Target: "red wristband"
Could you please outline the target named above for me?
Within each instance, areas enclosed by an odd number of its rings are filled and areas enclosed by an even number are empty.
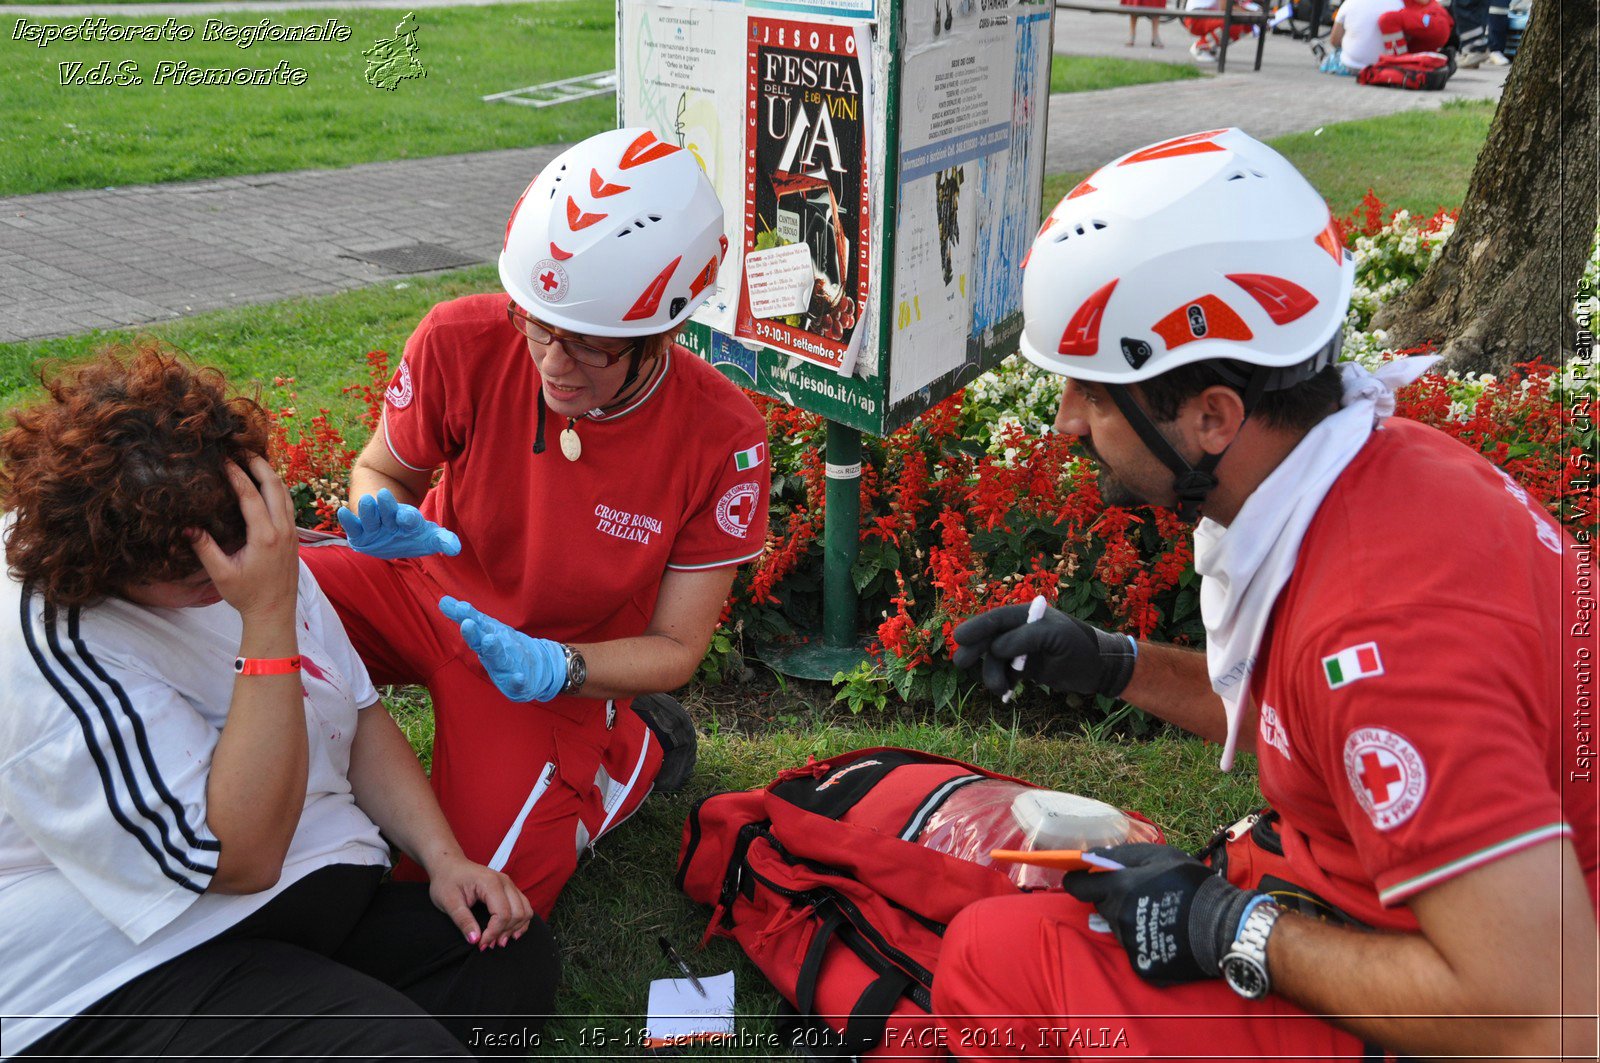
[[[234,672],[244,675],[278,675],[299,672],[302,666],[300,655],[287,658],[261,659],[237,657],[234,663]]]

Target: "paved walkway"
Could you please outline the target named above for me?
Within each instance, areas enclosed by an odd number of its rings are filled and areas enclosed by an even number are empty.
[[[205,181],[0,198],[0,342],[162,321],[205,310],[336,291],[397,279],[397,275],[350,256],[423,241],[490,263],[497,253],[507,213],[527,182],[559,148],[544,147]],[[1084,171],[1138,145],[1192,130],[1235,124],[1263,138],[1355,118],[1439,105],[1449,99],[1498,96],[1505,70],[1463,71],[1440,94],[1376,89],[1316,74],[1304,45],[1281,36],[1268,39],[1263,71],[1252,73],[1245,48],[1237,50],[1225,76],[1051,97],[1046,168],[1049,172]],[[1167,49],[1123,48],[1128,23],[1120,17],[1062,12],[1057,23],[1058,52],[1187,61],[1188,36],[1176,22],[1164,25]]]
[[[1230,46],[1226,75],[1050,97],[1046,172],[1087,171],[1139,145],[1201,129],[1236,125],[1262,139],[1318,128],[1332,123],[1411,110],[1438,108],[1451,99],[1498,98],[1509,68],[1484,67],[1459,71],[1441,92],[1421,92],[1359,86],[1353,78],[1319,75],[1306,43],[1278,34],[1266,40],[1261,71],[1252,71],[1255,40],[1247,37]],[[1190,34],[1176,21],[1160,25],[1164,50],[1149,47],[1149,20],[1139,21],[1137,47],[1126,48],[1128,20],[1119,16],[1058,11],[1054,48],[1057,53],[1189,63]]]
[[[426,241],[487,262],[498,253],[508,211],[533,176],[560,148],[532,148],[203,181],[0,198],[0,342],[165,320],[204,310],[349,289],[397,278],[395,274],[352,256],[361,252]]]

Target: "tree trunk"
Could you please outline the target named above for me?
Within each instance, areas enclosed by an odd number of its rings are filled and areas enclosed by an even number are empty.
[[[1597,154],[1600,150],[1600,104],[1596,54],[1600,49],[1600,21],[1594,0],[1537,0],[1474,171],[1455,231],[1438,259],[1403,297],[1382,309],[1372,324],[1388,331],[1390,345],[1398,349],[1433,342],[1449,368],[1502,374],[1518,362],[1553,362],[1571,355],[1576,333],[1569,311],[1600,221],[1600,190],[1597,186]]]

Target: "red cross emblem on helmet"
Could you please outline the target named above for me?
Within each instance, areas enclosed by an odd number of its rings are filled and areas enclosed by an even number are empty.
[[[546,302],[555,303],[560,302],[566,295],[568,288],[568,275],[566,270],[557,260],[546,258],[535,263],[532,272],[532,289],[535,296]]]

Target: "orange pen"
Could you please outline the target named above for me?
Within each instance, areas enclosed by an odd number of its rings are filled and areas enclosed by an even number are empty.
[[[1022,863],[1059,871],[1108,871],[1123,870],[1125,866],[1114,860],[1089,852],[1074,849],[1025,851],[997,849],[990,851],[991,859],[1008,862]]]

